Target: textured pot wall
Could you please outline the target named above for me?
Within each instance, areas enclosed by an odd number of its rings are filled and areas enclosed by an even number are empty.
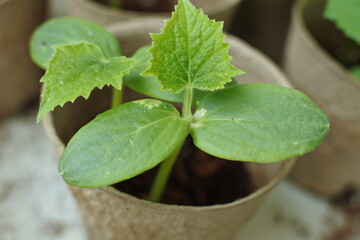
[[[0,54],[1,52],[0,62],[0,119],[16,112],[26,105],[29,101],[39,94],[39,86],[38,82],[41,76],[41,71],[31,61],[29,55],[28,42],[31,34],[35,27],[43,21],[45,13],[45,0],[0,0]]]
[[[291,14],[291,7],[295,0],[243,0],[239,9],[235,17],[231,29],[234,34],[262,51],[276,62],[280,63],[282,56]]]
[[[98,3],[92,0],[66,0],[69,15],[86,18],[96,22],[102,25],[133,18],[148,16],[153,17],[161,17],[167,19],[170,17],[170,13],[149,13],[132,11],[122,10],[113,9],[107,6]],[[196,0],[192,2],[199,8],[202,8],[206,14],[208,14],[210,18],[218,20],[224,21],[225,30],[230,27],[233,16],[237,9],[241,0]]]
[[[89,239],[94,240],[102,239],[107,240],[115,239],[138,240],[152,239],[161,240],[180,240],[187,239],[198,240],[206,239],[210,240],[231,239],[259,206],[268,193],[288,172],[294,161],[285,161],[273,164],[245,164],[249,171],[258,189],[247,197],[228,204],[218,205],[207,207],[185,207],[173,205],[156,204],[145,201],[117,191],[110,187],[87,189],[71,187],[71,191],[74,193],[84,217]],[[56,149],[58,156],[63,152],[64,144],[79,127],[108,107],[110,100],[110,91],[95,91],[87,102],[81,99],[73,104],[66,104],[64,108],[58,108],[52,115],[45,118],[45,128]],[[289,86],[288,82],[281,72],[269,61],[255,50],[234,37],[228,37],[227,41],[231,44],[230,54],[234,57],[233,63],[247,72],[246,77],[240,77],[238,82],[249,82],[260,81]],[[136,19],[125,24],[121,23],[113,25],[108,28],[120,41],[124,53],[129,55],[139,47],[150,42],[149,32],[158,32],[164,23],[162,19]],[[85,120],[81,118],[81,110],[84,114],[87,110],[91,112]],[[97,101],[100,97],[101,101]]]
[[[63,0],[48,0],[48,17],[57,17],[64,16],[66,13],[65,1]]]
[[[329,114],[331,122],[329,135],[322,145],[314,152],[302,157],[294,170],[293,175],[298,181],[316,191],[332,196],[339,194],[351,188],[360,190],[360,86],[360,82],[356,80],[347,72],[345,68],[323,49],[319,42],[327,42],[342,38],[332,36],[336,29],[330,30],[332,26],[321,18],[321,14],[324,4],[323,0],[309,1],[298,1],[293,10],[293,16],[285,54],[284,68],[290,79],[295,86],[306,93]],[[312,29],[320,39],[315,39],[308,27]]]

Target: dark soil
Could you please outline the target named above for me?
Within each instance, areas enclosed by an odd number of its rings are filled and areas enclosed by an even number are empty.
[[[121,3],[122,9],[145,12],[171,12],[174,8],[174,7],[177,2],[177,0],[122,0]],[[98,2],[105,5],[109,5],[109,0],[95,0]]]
[[[195,147],[190,138],[186,142],[174,167],[166,189],[163,198],[161,202],[169,204],[200,206],[228,203],[248,195],[255,190],[249,174],[243,164],[238,162],[221,159],[210,155],[202,151]],[[114,187],[123,192],[125,192],[140,198],[146,199],[156,174],[158,168],[154,168],[134,178],[114,185]]]

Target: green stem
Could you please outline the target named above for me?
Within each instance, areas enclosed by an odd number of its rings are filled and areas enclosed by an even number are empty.
[[[182,117],[187,120],[191,122],[192,114],[191,108],[192,106],[193,91],[192,87],[187,87],[185,88],[184,103],[182,111]]]
[[[109,0],[109,4],[108,2],[109,6],[110,6],[114,8],[120,9],[121,7],[121,2],[123,1],[119,0]]]
[[[113,108],[121,104],[123,100],[123,89],[119,90],[113,87],[112,94],[112,99],[111,108]]]
[[[160,165],[160,169],[159,169],[154,182],[151,188],[149,197],[149,201],[155,202],[159,202],[162,196],[170,175],[170,173],[177,158],[179,154],[183,144],[178,148]],[[185,90],[183,109],[182,113],[182,117],[190,122],[192,119],[192,113],[191,109],[192,105],[193,90],[192,87],[186,87]]]
[[[166,160],[162,162],[159,169],[154,182],[151,188],[149,197],[149,201],[155,202],[159,202],[160,201],[164,191],[170,175],[170,173],[182,147],[182,145],[172,153]]]

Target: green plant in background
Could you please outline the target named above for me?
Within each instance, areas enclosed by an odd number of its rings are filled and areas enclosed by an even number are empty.
[[[356,65],[351,68],[350,69],[351,74],[355,77],[360,80],[360,65]]]
[[[119,9],[121,8],[122,4],[122,0],[109,0],[108,2],[109,6]]]
[[[59,163],[59,170],[68,184],[81,187],[97,187],[109,185],[131,178],[161,163],[160,167],[149,197],[150,201],[159,201],[174,163],[186,138],[190,133],[196,146],[211,155],[230,160],[269,163],[304,154],[313,150],[322,142],[329,130],[329,120],[325,113],[320,109],[304,94],[296,90],[264,83],[255,83],[232,85],[232,77],[244,73],[230,64],[231,58],[228,54],[229,45],[224,42],[225,37],[222,32],[222,23],[211,20],[187,0],[180,0],[171,19],[167,21],[161,33],[151,34],[153,41],[152,46],[142,48],[131,58],[120,56],[119,48],[113,37],[99,26],[84,20],[72,18],[63,18],[51,20],[43,25],[34,33],[31,44],[32,56],[35,62],[47,69],[42,81],[45,85],[38,117],[38,121],[56,106],[75,99],[79,96],[88,97],[92,88],[109,85],[121,90],[122,82],[144,94],[156,98],[174,102],[183,102],[182,114],[171,104],[156,99],[145,99],[122,104],[100,114],[76,133],[66,147]],[[196,111],[192,113],[192,106],[196,107]]]
[[[336,24],[337,28],[343,31],[345,35],[351,39],[359,45],[360,45],[360,0],[328,0],[324,12],[324,17],[332,21]],[[356,78],[360,80],[360,63],[351,67],[350,71]]]

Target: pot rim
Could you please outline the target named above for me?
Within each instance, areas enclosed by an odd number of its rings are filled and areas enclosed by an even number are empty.
[[[163,211],[180,211],[202,212],[215,211],[232,208],[237,206],[246,204],[257,199],[267,193],[274,187],[290,172],[296,161],[296,157],[293,158],[285,160],[283,159],[282,164],[275,174],[275,176],[265,184],[257,189],[247,196],[231,202],[223,204],[219,204],[207,206],[195,206],[173,205],[161,203],[155,203],[142,199],[136,197],[126,193],[121,192],[110,186],[96,188],[112,194],[116,197],[132,203],[141,207],[146,208],[157,209]],[[232,45],[241,49],[242,49],[243,53],[250,54],[256,59],[257,64],[266,64],[269,72],[278,77],[277,80],[279,84],[288,87],[292,87],[291,83],[287,79],[278,67],[267,57],[259,51],[240,39],[229,34],[226,34],[226,41]],[[127,25],[122,22],[110,24],[105,27],[113,34],[118,25],[123,29],[131,28],[134,32],[136,37],[136,27],[142,29],[153,23],[157,24],[163,22],[163,19],[154,17],[152,18],[143,17],[142,19],[139,18],[131,20],[127,20]],[[57,157],[59,158],[65,147],[56,132],[53,124],[52,113],[48,113],[44,118],[42,122],[46,133],[50,140],[56,150]]]
[[[300,29],[303,36],[304,36],[303,40],[316,52],[323,57],[328,59],[329,65],[331,67],[337,72],[347,73],[348,78],[347,79],[352,81],[346,81],[350,84],[354,85],[354,87],[360,88],[360,82],[352,76],[342,64],[338,62],[336,58],[333,57],[330,53],[326,51],[323,47],[312,34],[304,21],[304,10],[307,5],[311,0],[297,0],[293,6],[292,11],[292,21],[294,25]]]
[[[166,16],[170,15],[171,12],[142,12],[131,10],[127,10],[111,8],[108,6],[99,3],[93,0],[71,0],[69,1],[87,2],[91,8],[94,8],[101,9],[101,11],[105,11],[110,12],[114,14],[120,13],[130,17],[131,16],[138,16],[140,12],[142,15],[161,16]],[[211,5],[207,5],[200,7],[203,11],[207,12],[208,15],[211,15],[216,14],[239,4],[242,0],[219,0]]]

